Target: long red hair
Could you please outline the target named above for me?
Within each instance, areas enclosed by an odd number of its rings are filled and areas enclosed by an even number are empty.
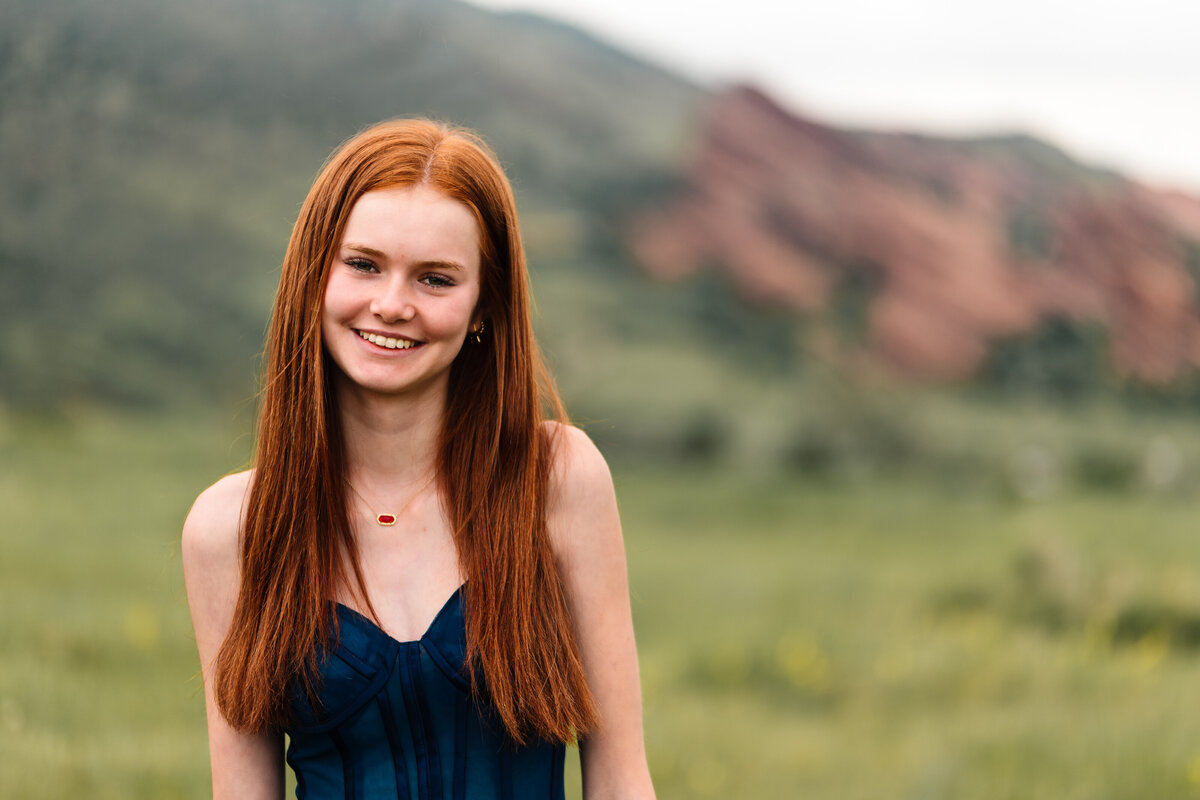
[[[568,741],[592,728],[598,715],[584,676],[565,596],[550,546],[545,513],[553,440],[545,418],[562,419],[563,410],[533,337],[526,265],[512,190],[491,150],[473,133],[424,120],[397,120],[377,124],[347,141],[328,161],[307,196],[289,241],[268,332],[254,467],[241,541],[241,583],[231,626],[217,656],[215,692],[220,708],[233,727],[253,732],[287,727],[291,692],[299,687],[313,697],[317,650],[336,632],[332,604],[340,586],[367,598],[348,513],[340,419],[331,380],[336,367],[324,352],[320,323],[326,278],[352,207],[366,191],[424,183],[471,208],[481,231],[482,280],[479,311],[487,326],[481,343],[463,347],[450,370],[446,415],[438,457],[439,481],[466,581],[464,604],[469,665],[477,696],[489,704],[514,740]]]

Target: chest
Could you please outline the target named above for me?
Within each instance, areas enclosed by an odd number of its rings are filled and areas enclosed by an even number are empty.
[[[360,566],[367,591],[379,625],[385,633],[401,642],[419,639],[448,598],[462,583],[466,576],[462,574],[450,524],[441,506],[433,496],[425,502],[415,503],[390,526],[379,525],[373,515],[359,513],[352,517]],[[348,591],[337,599],[365,615],[368,611]]]

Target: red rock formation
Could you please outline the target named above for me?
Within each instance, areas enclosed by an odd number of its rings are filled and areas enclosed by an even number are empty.
[[[961,141],[841,130],[791,115],[755,89],[739,88],[717,97],[708,111],[680,193],[669,205],[646,212],[630,228],[631,251],[654,277],[673,280],[712,266],[727,272],[733,285],[749,302],[782,305],[822,320],[849,272],[868,274],[872,287],[866,336],[859,345],[871,361],[920,378],[953,379],[969,376],[984,362],[991,341],[1027,331],[1053,316],[1100,323],[1110,331],[1112,364],[1121,374],[1159,383],[1200,365],[1200,316],[1186,249],[1190,238],[1200,254],[1200,198],[1154,190],[1079,165],[1049,146],[1025,138]]]

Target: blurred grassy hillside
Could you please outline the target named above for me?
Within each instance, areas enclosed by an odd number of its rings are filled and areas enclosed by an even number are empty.
[[[1195,535],[1200,495],[1148,484],[1140,466],[1125,484],[1104,460],[1047,490],[1044,456],[1016,453],[1025,484],[930,481],[907,471],[860,480],[691,466],[668,470],[617,464],[615,478],[622,506],[643,677],[648,751],[659,797],[953,798],[957,800],[1134,800],[1195,797],[1200,791],[1200,722],[1188,710],[1196,701],[1200,645],[1200,544]],[[243,463],[249,448],[242,417],[101,417],[50,424],[0,416],[0,506],[4,507],[0,603],[0,795],[28,800],[74,797],[160,800],[209,797],[202,697],[182,584],[177,535],[186,507],[200,486]],[[1052,442],[1085,437],[1088,429],[1123,425],[1124,418],[1099,412],[1085,419],[1045,416],[1030,421]],[[1200,433],[1186,425],[1146,425],[1177,442],[1192,464],[1200,449]]]

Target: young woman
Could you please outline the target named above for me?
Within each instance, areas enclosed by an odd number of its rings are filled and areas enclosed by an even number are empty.
[[[562,798],[564,744],[579,739],[584,795],[588,799],[654,797],[644,755],[638,674],[620,526],[611,479],[602,457],[582,431],[567,425],[532,336],[525,262],[511,188],[487,146],[470,133],[417,119],[378,124],[348,141],[332,156],[310,191],[290,238],[268,334],[262,403],[253,469],[223,478],[199,496],[183,528],[183,565],[204,680],[214,792],[216,798],[280,798],[283,793],[283,736],[302,798]]]

